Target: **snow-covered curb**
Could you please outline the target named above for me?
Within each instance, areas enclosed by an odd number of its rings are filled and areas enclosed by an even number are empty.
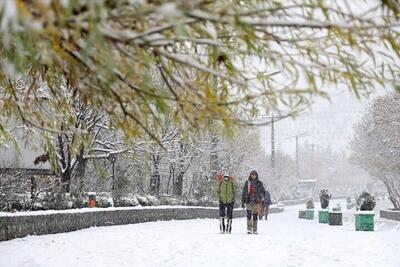
[[[218,207],[167,206],[152,206],[148,207],[129,207],[107,208],[88,208],[68,210],[45,211],[10,213],[0,215],[0,241],[8,240],[29,235],[38,235],[59,233],[73,231],[96,226],[106,226],[128,224],[156,221],[177,220],[185,220],[203,218],[219,218]],[[246,210],[242,209],[235,209],[233,214],[234,218],[243,217],[247,216]],[[274,213],[284,211],[272,206],[269,213]]]
[[[0,212],[0,217],[28,216],[49,215],[54,214],[77,213],[97,212],[104,211],[132,210],[141,210],[146,209],[150,210],[159,209],[210,209],[215,210],[219,207],[214,207],[192,206],[170,206],[166,205],[160,206],[139,206],[141,205],[133,207],[120,207],[98,208],[86,208],[76,209],[56,210],[34,211],[27,211],[11,213],[9,212]],[[270,208],[277,208],[276,204],[270,206]],[[242,209],[240,207],[234,210],[237,211]],[[282,207],[279,208],[283,209]]]
[[[88,208],[74,209],[56,210],[34,211],[25,211],[12,213],[8,212],[0,212],[0,217],[26,216],[47,215],[53,214],[74,213],[83,213],[92,212],[109,211],[128,210],[151,209],[185,209],[189,208],[196,209],[216,209],[216,207],[211,207],[189,206],[141,206],[139,205],[134,207],[119,207],[97,208]]]

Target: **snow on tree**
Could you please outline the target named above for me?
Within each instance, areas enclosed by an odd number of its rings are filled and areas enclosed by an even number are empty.
[[[215,123],[228,127],[236,123],[247,124],[258,114],[273,110],[277,113],[294,114],[303,108],[311,95],[326,95],[325,90],[334,86],[344,86],[361,95],[384,83],[394,84],[399,51],[399,4],[395,1],[287,1],[283,4],[279,1],[228,0],[214,1],[83,1],[3,1],[0,6],[0,49],[2,53],[0,81],[1,91],[1,114],[16,114],[25,124],[48,130],[58,130],[55,122],[57,118],[44,116],[39,113],[42,102],[40,91],[44,84],[50,89],[49,96],[54,102],[62,93],[59,81],[67,81],[76,93],[80,95],[84,103],[96,109],[101,107],[116,127],[123,129],[126,137],[139,136],[143,131],[156,140],[160,138],[157,126],[165,114],[172,114],[173,121],[183,131],[204,126],[212,128]],[[15,90],[15,83],[19,76],[28,77],[30,81],[22,90]],[[151,76],[155,68],[167,87],[159,87]],[[59,102],[60,108],[66,104]]]
[[[264,171],[271,187],[280,196],[285,195],[293,183],[293,161],[283,153],[276,173],[272,173],[260,148],[260,138],[250,130],[243,130],[241,126],[254,124],[254,118],[271,110],[282,117],[294,115],[303,109],[313,95],[326,96],[326,90],[335,87],[346,87],[358,95],[366,94],[378,85],[395,86],[400,50],[399,41],[399,3],[392,1],[285,1],[255,1],[251,0],[191,1],[172,0],[168,1],[56,1],[0,1],[0,50],[3,55],[0,66],[0,143],[11,137],[4,123],[10,118],[15,118],[28,129],[45,136],[44,153],[38,160],[48,157],[57,168],[68,191],[71,180],[75,180],[78,191],[96,184],[97,171],[92,167],[97,164],[106,169],[106,177],[100,187],[108,188],[108,181],[116,179],[118,184],[133,184],[138,191],[159,194],[193,195],[211,197],[216,174],[221,170],[228,171],[242,180],[254,166]],[[223,132],[227,128],[231,138],[227,139]],[[90,160],[90,174],[85,174]]]
[[[396,209],[400,209],[400,169],[398,164],[400,157],[400,95],[394,92],[385,95],[376,97],[366,111],[360,122],[355,127],[355,133],[351,145],[353,153],[352,157],[354,162],[369,172],[371,176],[383,182],[387,189],[391,201]]]
[[[60,93],[57,97],[49,96],[49,92],[54,89],[50,87],[41,85],[41,99],[40,109],[34,112],[34,116],[42,116],[54,119],[53,123],[52,130],[44,129],[40,126],[39,132],[37,128],[28,127],[28,131],[33,129],[35,135],[39,135],[44,133],[44,137],[41,141],[46,143],[40,144],[45,153],[35,158],[35,165],[43,162],[50,161],[61,180],[61,184],[65,192],[70,192],[71,180],[77,180],[77,191],[82,192],[82,180],[84,176],[88,159],[109,159],[120,154],[130,152],[134,146],[134,142],[129,145],[123,140],[123,135],[119,132],[112,128],[111,123],[106,114],[88,105],[78,92],[73,92],[71,84],[62,80],[58,82]],[[19,87],[15,90],[24,90],[26,85],[31,85],[32,80],[21,78],[19,81]],[[30,100],[29,96],[23,95],[20,101]],[[22,123],[24,123],[25,117],[21,116]]]

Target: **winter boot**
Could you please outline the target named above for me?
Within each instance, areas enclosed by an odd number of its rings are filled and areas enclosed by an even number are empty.
[[[226,229],[226,233],[231,234],[232,226],[232,219],[228,219],[227,222]]]
[[[220,217],[220,233],[223,234],[225,233],[225,228],[226,230],[225,223],[225,219],[224,217]]]
[[[247,232],[248,234],[252,234],[253,223],[252,219],[248,219],[247,222]]]

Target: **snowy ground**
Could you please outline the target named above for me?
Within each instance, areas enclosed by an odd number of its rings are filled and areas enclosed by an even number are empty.
[[[339,266],[400,266],[400,223],[377,218],[374,232],[355,232],[353,211],[344,211],[344,226],[331,226],[319,224],[317,220],[309,221],[296,219],[299,206],[285,207],[285,212],[280,214],[271,214],[268,221],[259,221],[259,235],[249,235],[245,233],[246,223],[245,219],[235,219],[233,223],[233,233],[229,235],[218,235],[218,223],[216,219],[204,219],[181,221],[155,222],[118,226],[92,228],[68,233],[40,236],[32,236],[0,243],[0,267],[23,266],[97,266],[155,266],[159,267],[172,266]]]

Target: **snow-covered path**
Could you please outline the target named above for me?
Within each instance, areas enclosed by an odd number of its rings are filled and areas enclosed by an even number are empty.
[[[155,222],[119,226],[92,228],[68,233],[40,236],[32,236],[0,243],[0,267],[25,266],[155,266],[159,267],[172,266],[334,266],[400,266],[400,223],[378,219],[375,226],[376,232],[355,232],[352,211],[344,213],[344,226],[331,226],[319,224],[317,220],[309,221],[296,219],[299,206],[285,207],[285,212],[280,214],[271,214],[268,221],[259,221],[259,235],[246,235],[245,230],[246,219],[236,219],[233,223],[233,233],[229,235],[218,235],[218,223],[216,219],[204,219],[181,221]]]

